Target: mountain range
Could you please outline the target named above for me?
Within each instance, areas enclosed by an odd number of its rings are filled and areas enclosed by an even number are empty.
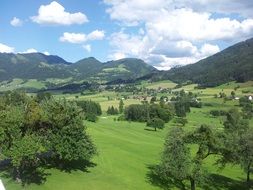
[[[10,80],[15,78],[28,79],[32,79],[45,80],[49,78],[57,78],[62,79],[71,77],[74,80],[84,80],[107,81],[119,79],[137,78],[145,75],[156,70],[155,68],[147,64],[143,61],[139,59],[132,58],[128,58],[115,61],[111,61],[103,63],[92,57],[86,58],[79,61],[75,63],[70,63],[61,58],[57,56],[51,55],[45,55],[41,53],[18,54],[8,53],[0,53],[0,80]]]
[[[74,83],[78,81],[94,81],[100,83],[109,83],[113,84],[128,81],[132,82],[142,80],[148,80],[153,81],[169,79],[177,83],[182,83],[187,82],[196,83],[202,86],[216,86],[231,81],[243,82],[249,80],[253,80],[253,38],[236,44],[216,54],[206,58],[194,64],[173,68],[168,71],[159,71],[150,65],[146,64],[143,60],[134,58],[127,58],[114,61],[110,61],[103,63],[92,57],[86,58],[73,63],[68,62],[58,56],[52,55],[45,55],[41,53],[18,54],[8,53],[0,53],[0,81],[7,81],[17,78],[26,80],[29,79],[46,80],[50,78],[61,79],[70,78],[68,84]]]

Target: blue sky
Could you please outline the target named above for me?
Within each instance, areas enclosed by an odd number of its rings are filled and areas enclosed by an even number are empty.
[[[59,0],[55,1],[45,0],[0,0],[0,52],[5,52],[24,53],[38,51],[60,56],[68,61],[74,62],[86,57],[93,56],[102,61],[127,57],[133,57],[140,58],[150,64],[155,66],[160,69],[168,69],[176,65],[183,65],[196,62],[201,59],[211,55],[235,43],[253,36],[253,2],[250,0],[225,0],[221,1],[217,0],[178,0],[174,1],[166,0]]]

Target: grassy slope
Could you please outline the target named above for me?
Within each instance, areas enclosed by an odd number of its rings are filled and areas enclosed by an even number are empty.
[[[13,90],[21,88],[28,88],[41,89],[46,87],[44,83],[35,79],[30,79],[25,82],[23,81],[25,80],[19,79],[12,79],[14,80],[8,83],[7,82],[7,81],[0,82],[0,91],[4,91]]]
[[[109,117],[105,118],[101,118],[97,124],[87,122],[88,130],[98,148],[99,156],[96,156],[93,161],[97,166],[88,168],[88,172],[83,172],[78,170],[70,173],[61,172],[57,170],[47,170],[48,175],[45,183],[39,186],[33,184],[24,188],[29,190],[36,189],[36,190],[59,189],[65,190],[70,189],[74,190],[83,189],[96,190],[127,189],[131,190],[142,189],[160,189],[160,188],[151,184],[148,180],[147,175],[148,171],[148,166],[157,164],[162,150],[164,139],[169,128],[168,126],[164,131],[153,132],[155,131],[144,130],[145,125],[140,123],[117,122],[113,121],[113,117]],[[213,172],[221,174],[225,174],[226,177],[231,177],[231,180],[239,180],[244,177],[241,170],[237,168],[228,167],[223,172],[217,172],[215,168],[212,166],[213,158],[208,158],[206,166]],[[10,181],[2,178],[7,189],[22,189],[21,186]],[[203,119],[200,114],[199,120]],[[216,190],[216,187],[211,188]]]

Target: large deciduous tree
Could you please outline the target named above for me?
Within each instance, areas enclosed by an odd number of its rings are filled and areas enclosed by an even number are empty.
[[[35,98],[29,97],[23,93],[11,92],[0,97],[0,155],[1,159],[10,159],[12,168],[14,172],[14,176],[18,181],[22,180],[22,175],[24,171],[30,168],[37,169],[44,154],[50,155],[51,159],[56,159],[63,164],[67,161],[84,160],[89,160],[96,152],[95,147],[86,131],[86,129],[83,123],[84,115],[81,108],[77,106],[75,102],[69,102],[65,100],[56,100],[52,98],[46,98],[39,101]]]

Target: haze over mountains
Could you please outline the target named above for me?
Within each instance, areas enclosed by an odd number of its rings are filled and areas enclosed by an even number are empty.
[[[230,81],[234,80],[242,82],[242,81],[253,80],[253,38],[234,45],[214,55],[200,61],[196,63],[181,67],[174,68],[168,71],[158,71],[150,65],[139,59],[131,58],[120,59],[120,60],[103,63],[92,57],[87,58],[80,60],[75,63],[69,63],[60,57],[52,55],[45,55],[41,53],[18,54],[8,53],[0,53],[0,80],[10,80],[16,78],[45,80],[49,78],[72,78],[71,82],[85,80],[101,82],[119,81],[126,80],[161,80],[168,79],[178,83],[182,83],[188,81],[205,86],[215,86]]]

